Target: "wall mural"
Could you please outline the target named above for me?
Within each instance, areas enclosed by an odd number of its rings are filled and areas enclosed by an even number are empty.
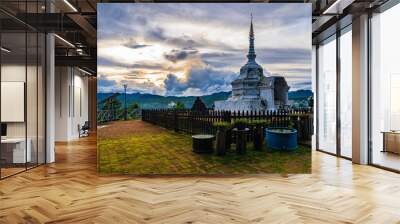
[[[141,4],[137,3],[107,4],[98,4],[98,84],[97,103],[99,172],[106,174],[118,173],[131,174],[245,174],[268,173],[311,173],[311,137],[313,130],[313,95],[311,88],[311,4],[279,4],[251,3],[229,4],[225,3],[179,4]]]

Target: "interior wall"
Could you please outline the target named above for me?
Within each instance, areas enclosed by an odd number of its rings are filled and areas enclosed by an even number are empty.
[[[73,89],[72,87],[73,93],[73,102],[71,126],[72,127],[71,132],[72,138],[79,138],[79,132],[78,125],[82,126],[88,119],[88,76],[81,76],[84,74],[75,69],[73,71],[74,82],[73,80]]]
[[[79,138],[79,132],[78,125],[81,126],[89,119],[89,111],[88,106],[89,102],[88,85],[88,77],[76,68],[72,67],[56,67],[55,109],[55,124],[56,128],[55,139],[57,141],[68,141]]]
[[[55,141],[67,141],[68,139],[69,126],[68,125],[69,109],[69,91],[70,77],[68,74],[68,67],[56,67],[55,70]]]
[[[4,82],[22,82],[26,83],[25,77],[26,73],[26,69],[25,64],[21,65],[15,64],[3,64],[1,67],[1,81]],[[23,122],[7,122],[7,137],[18,137],[25,138],[25,123]],[[27,71],[35,69],[31,66],[28,66]],[[28,92],[27,95],[28,97],[32,96],[33,92]],[[1,108],[3,109],[1,110],[5,109],[7,108]],[[36,97],[36,93],[35,91],[35,95]],[[31,89],[26,89],[29,90]]]

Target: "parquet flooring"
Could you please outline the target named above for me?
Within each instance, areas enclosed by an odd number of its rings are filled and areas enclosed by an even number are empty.
[[[313,151],[313,175],[273,175],[222,177],[146,177],[120,176],[99,176],[96,172],[96,152],[94,137],[67,144],[57,144],[56,163],[40,167],[7,179],[0,181],[0,223],[172,223],[316,223],[400,223],[400,175],[368,166],[352,165],[350,161]]]

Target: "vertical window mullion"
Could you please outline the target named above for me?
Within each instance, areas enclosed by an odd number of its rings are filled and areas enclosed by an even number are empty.
[[[36,77],[36,166],[40,165],[39,164],[39,34],[37,30],[36,33]],[[36,1],[36,13],[39,13],[39,1]]]
[[[371,62],[372,52],[372,28],[371,30],[372,11],[368,12],[368,29],[367,34],[368,44],[367,42],[368,47],[367,60],[368,68],[367,72],[368,94],[368,100],[367,98],[368,106],[368,115],[367,113],[368,121],[368,132],[368,157],[367,155],[368,164],[373,164],[373,155],[372,134],[372,87],[371,83],[372,79],[372,66]]]
[[[319,94],[319,71],[319,44],[317,44],[316,47],[316,67],[315,65],[316,73],[316,80],[315,78],[316,86],[315,102],[314,104],[316,116],[315,124],[313,125],[316,125],[315,132],[316,130],[315,136],[316,146],[316,150],[319,150]]]
[[[336,33],[336,152],[337,156],[341,157],[341,107],[340,109],[341,103],[341,91],[340,87],[341,81],[341,75],[340,54],[340,41],[341,31],[338,29]]]
[[[2,111],[1,104],[1,90],[2,74],[1,70],[2,66],[2,53],[0,50],[0,124],[2,124],[1,119],[1,109]],[[0,48],[2,45],[2,34],[1,30],[2,23],[0,23]],[[1,160],[0,161],[0,179],[2,179],[2,171],[1,173],[2,169]],[[2,144],[0,144],[0,157],[1,159],[2,149]]]
[[[24,103],[24,110],[25,130],[25,170],[27,170],[27,161],[28,157],[27,156],[28,142],[28,138],[27,134],[28,130],[27,126],[28,122],[27,115],[27,91],[28,71],[28,27],[26,23],[25,24],[25,79],[24,98],[25,98]],[[25,21],[27,21],[27,4],[28,4],[27,0],[25,2]]]

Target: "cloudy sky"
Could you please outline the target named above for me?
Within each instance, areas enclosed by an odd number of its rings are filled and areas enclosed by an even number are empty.
[[[128,84],[128,91],[164,95],[205,95],[222,91],[231,91],[230,83],[237,77],[241,66],[245,64],[247,59],[250,16],[252,12],[255,37],[255,49],[257,56],[256,60],[264,69],[264,75],[281,75],[285,77],[292,90],[311,88],[311,4],[267,4],[263,3],[217,4],[150,4],[125,3],[113,4],[98,4],[98,67],[99,81],[98,86],[99,92],[110,92],[121,91],[123,84]]]

